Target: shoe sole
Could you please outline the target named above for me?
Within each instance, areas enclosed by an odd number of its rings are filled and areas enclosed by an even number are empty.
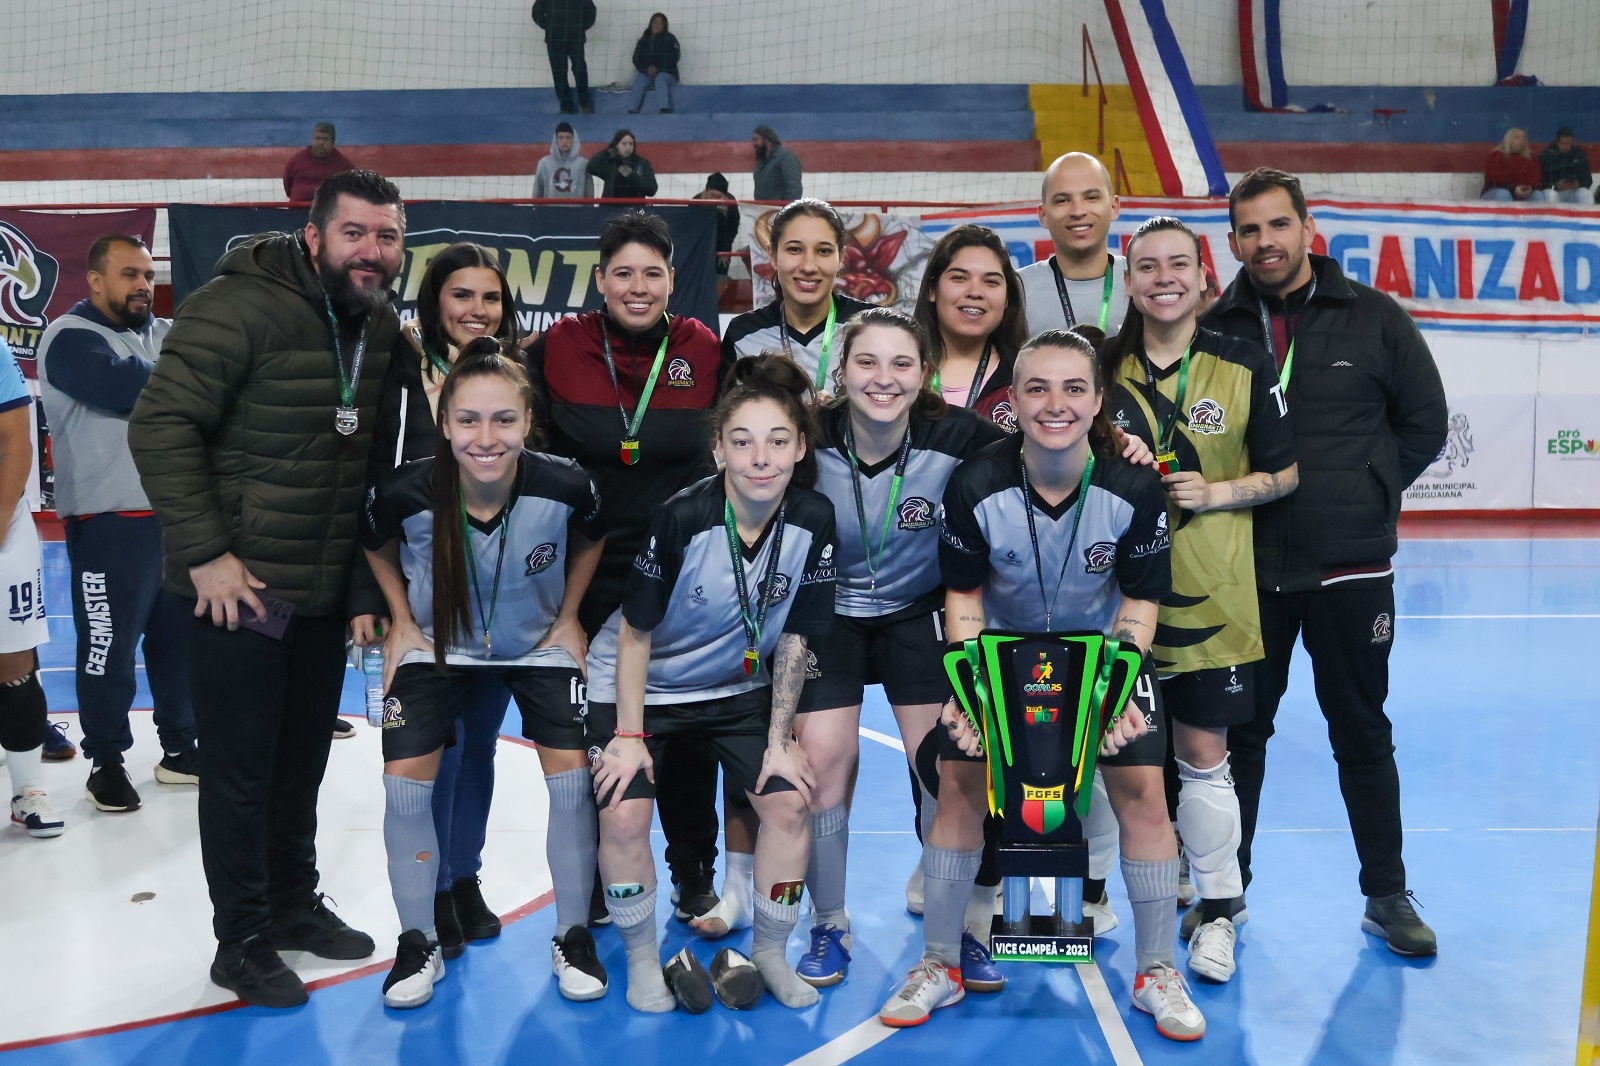
[[[69,761],[77,756],[78,752],[74,749],[63,753],[43,753],[41,756],[42,761],[55,763]]]
[[[803,981],[814,988],[822,988],[831,987],[841,982],[846,975],[846,971],[842,969],[835,974],[814,977],[797,971],[796,975]]]
[[[343,953],[328,954],[300,942],[286,939],[277,939],[269,936],[268,943],[272,949],[279,952],[292,951],[301,952],[330,961],[356,961],[368,958],[375,954],[376,948],[375,944],[363,954]],[[351,952],[357,950],[352,947]]]
[[[963,1000],[965,992],[965,985],[953,998],[936,1006],[928,1013],[917,1019],[913,1020],[890,1018],[880,1014],[879,1021],[884,1025],[891,1028],[909,1028],[919,1026],[926,1023],[931,1017],[933,1011],[947,1008],[955,1005]]]
[[[65,825],[61,825],[37,830],[27,828],[25,823],[20,823],[13,820],[12,824],[22,829],[30,837],[37,839],[48,839],[60,836],[64,833]]]
[[[409,1000],[400,1000],[391,998],[390,992],[384,992],[382,997],[385,1005],[393,1009],[402,1010],[414,1009],[422,1006],[431,1000],[433,993],[433,987],[445,976],[445,969],[441,966],[434,974],[431,981],[423,993],[417,998]]]
[[[597,1000],[604,997],[609,989],[608,983],[601,986],[598,990],[587,992],[570,991],[560,984],[559,977],[557,977],[559,994],[565,999],[575,1002],[587,1002]]]
[[[964,987],[965,991],[984,994],[998,993],[1004,990],[1006,982],[1004,978],[993,981],[976,981],[964,978]]]
[[[1197,966],[1195,961],[1192,957],[1188,963],[1189,970],[1197,976],[1210,983],[1219,984],[1226,984],[1236,972],[1236,966],[1226,971],[1226,973],[1221,975],[1201,966]]]
[[[1378,937],[1384,941],[1391,952],[1402,957],[1413,958],[1432,957],[1438,954],[1436,947],[1431,951],[1410,951],[1397,947],[1389,937],[1386,930],[1379,924],[1370,918],[1362,917],[1361,926],[1363,931]]]
[[[465,942],[454,944],[447,945],[441,944],[441,949],[442,957],[447,960],[453,960],[458,959],[465,954],[466,946]]]
[[[1160,1021],[1155,1019],[1153,1012],[1134,999],[1133,1004],[1136,1009],[1151,1016],[1159,1034],[1168,1039],[1179,1042],[1192,1042],[1200,1040],[1206,1033],[1203,1027],[1198,1033],[1188,1034],[1170,1032],[1163,1027]]]
[[[186,774],[165,770],[158,765],[154,772],[155,780],[159,783],[167,785],[198,785],[200,780],[198,775]]]
[[[85,795],[96,809],[108,813],[129,813],[139,810],[143,802],[136,803],[131,806],[115,806],[104,803],[96,797],[92,791],[85,789]]]

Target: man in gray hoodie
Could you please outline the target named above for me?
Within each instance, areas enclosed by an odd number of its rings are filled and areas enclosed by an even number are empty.
[[[593,182],[587,171],[587,161],[581,154],[581,143],[570,123],[563,121],[557,125],[551,144],[551,154],[540,160],[537,167],[532,194],[534,199],[587,199],[594,197]]]

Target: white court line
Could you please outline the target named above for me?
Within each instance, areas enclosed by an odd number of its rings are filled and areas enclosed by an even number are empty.
[[[1594,827],[1486,827],[1480,831],[1493,832],[1575,832],[1590,833],[1595,832]]]
[[[1092,963],[1074,967],[1088,997],[1106,1040],[1116,1066],[1142,1066],[1142,1062],[1098,965]]]
[[[859,727],[860,735],[904,753],[903,742],[898,738],[864,727]]]
[[[837,1066],[875,1046],[894,1034],[897,1030],[882,1024],[877,1018],[873,1017],[809,1053],[792,1061],[788,1066]]]
[[[1439,620],[1542,620],[1565,619],[1600,619],[1600,614],[1397,614],[1396,618],[1402,620],[1416,619]]]

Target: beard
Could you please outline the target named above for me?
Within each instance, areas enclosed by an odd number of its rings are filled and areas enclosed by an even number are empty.
[[[323,254],[316,258],[316,269],[323,288],[337,311],[346,316],[357,317],[378,309],[388,303],[392,295],[388,287],[395,277],[377,261],[352,259],[337,267],[331,265]],[[357,267],[379,271],[383,277],[383,284],[371,289],[361,288],[351,277],[352,270]]]
[[[768,147],[764,144],[755,147],[755,157],[758,162],[764,162],[768,157]]]
[[[151,320],[153,314],[150,303],[147,299],[144,310],[139,311],[130,310],[127,299],[121,302],[111,301],[110,307],[115,318],[130,330],[137,331],[142,330]]]

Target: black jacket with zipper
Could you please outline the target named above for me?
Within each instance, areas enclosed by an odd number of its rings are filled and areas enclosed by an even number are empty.
[[[1295,493],[1254,510],[1254,530],[1258,588],[1288,592],[1315,589],[1345,576],[1385,569],[1397,547],[1397,524],[1403,492],[1435,458],[1446,441],[1448,410],[1442,382],[1428,346],[1407,313],[1387,294],[1348,279],[1333,259],[1311,255],[1316,284],[1309,302],[1299,312],[1293,365],[1286,398],[1298,448],[1300,485]],[[1202,322],[1210,329],[1260,344],[1263,339],[1263,301],[1243,269]]]

